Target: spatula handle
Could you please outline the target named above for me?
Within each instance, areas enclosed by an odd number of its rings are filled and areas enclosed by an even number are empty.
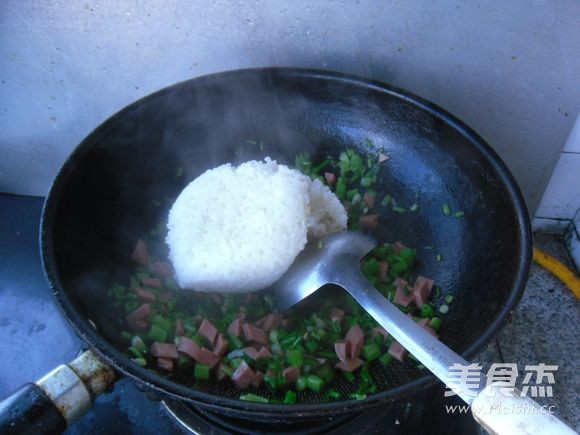
[[[345,288],[370,315],[396,340],[443,382],[454,389],[460,397],[468,403],[474,398],[464,392],[470,392],[470,387],[464,383],[458,383],[455,379],[450,383],[449,369],[453,364],[470,365],[467,361],[430,334],[413,320],[398,309],[387,299],[361,274],[350,274],[343,279],[338,284]]]

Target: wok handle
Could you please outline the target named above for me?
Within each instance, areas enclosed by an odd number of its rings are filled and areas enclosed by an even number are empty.
[[[0,434],[33,434],[37,435],[62,432],[74,421],[91,408],[94,399],[114,382],[115,378],[114,370],[99,360],[91,351],[87,351],[68,364],[59,366],[34,383],[27,383],[0,403]]]
[[[496,382],[482,390],[472,403],[471,408],[474,419],[492,435],[572,435],[577,433],[551,413],[553,407],[542,406],[527,396],[522,397],[520,392],[507,382]],[[511,397],[504,394],[501,390],[506,387],[514,392]]]

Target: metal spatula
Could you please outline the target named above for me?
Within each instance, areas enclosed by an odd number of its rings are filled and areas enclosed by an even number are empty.
[[[504,396],[500,389],[505,384],[495,383],[486,386],[486,379],[482,377],[479,388],[473,389],[473,381],[451,379],[449,369],[453,364],[470,365],[467,361],[449,348],[404,314],[383,296],[363,275],[360,268],[360,260],[376,246],[377,242],[370,236],[360,232],[347,231],[330,235],[320,240],[310,242],[296,259],[291,267],[272,288],[272,298],[274,306],[278,311],[284,311],[307,297],[326,284],[335,284],[347,290],[361,306],[406,349],[443,382],[452,389],[468,404],[472,405],[473,417],[491,433],[504,434],[575,434],[570,428],[550,414],[531,414],[501,413],[498,408],[517,406],[540,410],[541,406],[527,397],[521,397],[519,391],[515,392],[513,397]],[[484,412],[485,408],[492,412]]]

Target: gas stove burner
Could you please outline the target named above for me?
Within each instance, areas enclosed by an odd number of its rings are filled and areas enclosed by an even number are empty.
[[[207,435],[212,434],[269,434],[340,434],[345,427],[350,427],[350,423],[361,414],[350,414],[314,420],[310,419],[304,421],[287,423],[279,422],[262,422],[221,415],[216,413],[191,406],[177,401],[166,400],[162,402],[164,411],[177,422],[181,429],[186,433]],[[356,432],[348,431],[352,434]]]
[[[342,415],[331,418],[286,423],[282,422],[264,422],[242,419],[215,413],[176,401],[166,400],[162,402],[163,410],[176,424],[183,433],[208,435],[229,434],[320,434],[343,435],[362,434],[366,435],[381,434],[447,434],[480,434],[480,429],[469,414],[451,416],[445,413],[442,401],[432,401],[426,405],[409,402],[387,404],[359,413]]]

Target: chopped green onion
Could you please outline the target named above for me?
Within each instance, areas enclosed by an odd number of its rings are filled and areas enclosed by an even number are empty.
[[[366,399],[366,394],[357,393],[353,393],[349,395],[350,398],[358,400],[362,400]]]
[[[365,177],[361,179],[360,183],[362,187],[368,188],[372,185],[373,181],[372,178],[368,177]]]
[[[439,307],[439,312],[443,314],[447,314],[449,311],[449,306],[445,304],[444,304]]]
[[[307,380],[305,376],[301,376],[297,379],[296,384],[296,388],[298,391],[302,391],[306,389],[307,387]]]
[[[209,379],[210,373],[210,368],[208,365],[199,363],[195,365],[194,373],[194,377],[197,379],[201,379],[205,380]]]
[[[131,338],[131,346],[141,352],[147,351],[147,347],[141,337],[137,335],[136,335]]]
[[[306,379],[306,384],[308,388],[316,392],[320,392],[323,387],[325,383],[323,379],[316,375],[312,374],[310,374]]]
[[[291,390],[287,390],[284,397],[283,403],[288,404],[292,404],[296,403],[297,394],[293,391]]]
[[[337,400],[341,397],[339,392],[333,389],[329,389],[326,393],[325,396],[326,400],[331,399]]]
[[[304,345],[309,352],[315,352],[318,348],[318,343],[315,341],[307,341]]]
[[[450,206],[447,204],[443,204],[442,208],[445,216],[449,216],[451,212]]]
[[[246,393],[248,394],[244,394],[240,395],[239,399],[245,401],[259,403],[270,403],[270,400],[264,397],[250,393]]]
[[[345,372],[343,375],[346,380],[347,378],[347,381],[351,382],[351,383],[355,381],[356,378],[355,377],[352,373],[348,372]]]
[[[442,261],[443,257],[442,258],[442,254],[438,253],[436,256],[436,260],[439,262]]]
[[[421,309],[420,316],[423,318],[429,318],[434,316],[434,310],[431,304],[427,303],[425,303],[421,306],[420,311]]]
[[[393,209],[393,211],[397,213],[402,214],[406,213],[407,210],[405,208],[397,206],[394,206]]]
[[[465,214],[463,211],[459,211],[454,214],[455,218],[461,219],[462,218],[466,215]]]
[[[387,194],[388,195],[385,195],[381,202],[381,205],[386,207],[391,202],[392,196]]]
[[[183,167],[180,166],[177,168],[176,177],[181,177],[183,174]]]
[[[270,340],[270,341],[275,343],[279,341],[279,334],[278,330],[274,329],[272,329],[269,334]]]
[[[344,199],[346,192],[346,188],[347,186],[346,181],[344,177],[340,176],[337,181],[336,186],[335,194],[341,199]]]
[[[433,328],[437,332],[440,328],[442,324],[442,320],[440,318],[436,317],[432,317],[430,323],[429,322],[429,327]]]
[[[167,330],[165,330],[160,327],[156,324],[152,324],[151,328],[147,335],[147,336],[151,341],[156,342],[165,342],[165,341],[167,337]]]
[[[419,207],[416,203],[412,205],[409,210],[412,212],[416,212],[417,211]]]
[[[387,352],[388,353],[384,353],[379,359],[379,363],[384,366],[385,366],[391,363],[393,359],[393,357]]]
[[[454,296],[452,295],[447,295],[444,300],[446,304],[451,304],[453,302],[454,298]]]
[[[380,355],[381,355],[379,346],[375,343],[370,343],[363,346],[362,351],[363,358],[367,361],[372,361],[380,357]]]
[[[128,350],[131,355],[135,358],[143,358],[143,356],[140,351],[136,349],[133,347],[129,347]]]
[[[303,355],[303,351],[300,349],[291,349],[287,351],[287,359],[290,366],[299,368],[303,366],[304,362]]]
[[[331,382],[334,377],[334,370],[327,364],[323,364],[317,371],[317,375],[321,378],[326,382]]]
[[[232,334],[228,333],[227,335],[230,346],[234,349],[242,349],[244,346],[242,342],[239,338]]]
[[[132,360],[137,364],[142,367],[146,367],[147,363],[145,359],[141,357],[137,357],[139,358],[133,358]]]

